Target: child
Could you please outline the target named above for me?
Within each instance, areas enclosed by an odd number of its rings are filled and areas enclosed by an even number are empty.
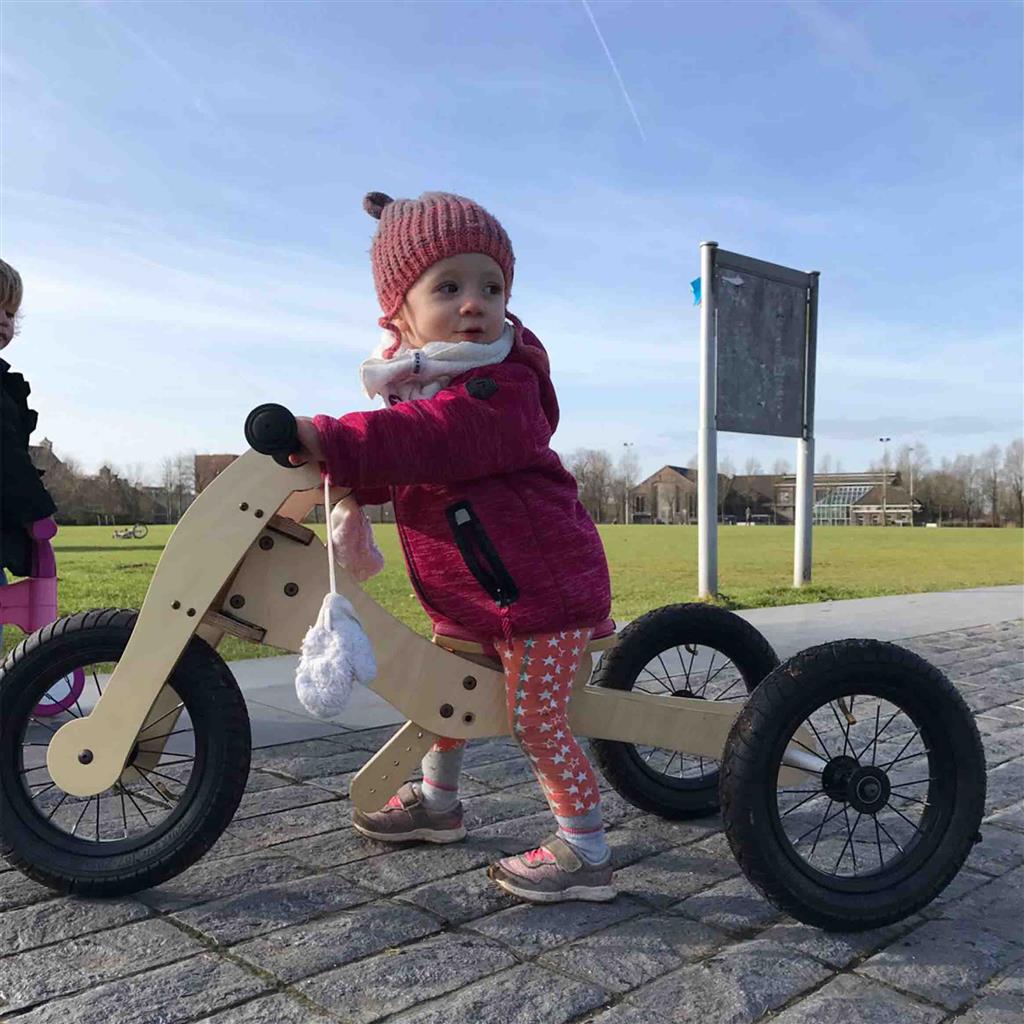
[[[34,521],[52,515],[57,508],[40,480],[40,473],[31,462],[28,451],[29,436],[35,428],[37,415],[27,404],[30,387],[21,374],[10,372],[10,365],[0,357],[0,386],[2,438],[0,471],[0,581],[5,582],[4,568],[19,576],[29,576],[32,571],[32,542],[27,529]],[[0,350],[5,349],[14,336],[23,294],[22,282],[17,270],[0,259]]]
[[[385,339],[360,369],[365,391],[386,403],[380,411],[298,420],[303,455],[324,462],[332,484],[351,486],[360,505],[391,501],[411,581],[435,628],[453,625],[494,643],[504,665],[511,730],[534,769],[557,822],[557,832],[538,849],[492,864],[488,874],[504,889],[533,902],[613,899],[611,860],[602,823],[597,779],[565,720],[571,684],[594,627],[610,614],[608,567],[596,528],[578,500],[576,484],[548,444],[560,416],[544,347],[507,308],[515,264],[511,243],[499,222],[478,204],[457,195],[433,192],[414,200],[394,200],[381,193],[368,193],[363,207],[381,222],[370,250]],[[423,760],[423,784],[406,784],[379,813],[354,812],[354,828],[375,840],[452,842],[466,835],[457,788],[465,742],[441,738]]]

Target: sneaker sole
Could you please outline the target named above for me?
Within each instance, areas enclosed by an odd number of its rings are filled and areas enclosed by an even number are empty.
[[[455,842],[464,838],[467,833],[465,826],[455,830],[439,830],[424,828],[416,829],[406,832],[375,832],[353,821],[353,828],[362,835],[368,838],[384,842],[404,842],[417,840],[439,844],[445,844]]]
[[[575,886],[559,891],[541,891],[518,886],[504,877],[496,877],[489,873],[489,877],[503,890],[524,900],[536,903],[551,903],[563,901],[580,901],[607,902],[615,899],[618,893],[613,886]]]

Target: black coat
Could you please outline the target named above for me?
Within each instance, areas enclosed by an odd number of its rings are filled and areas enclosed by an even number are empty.
[[[32,547],[27,528],[33,521],[53,515],[56,506],[40,480],[41,472],[34,467],[28,453],[29,436],[36,426],[37,413],[29,408],[27,403],[30,387],[21,374],[10,372],[10,365],[0,358],[0,381],[2,444],[0,455],[0,564],[18,576],[30,576]]]

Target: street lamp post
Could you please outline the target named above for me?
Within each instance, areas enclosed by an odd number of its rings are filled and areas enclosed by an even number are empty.
[[[880,437],[879,440],[883,445],[883,462],[882,485],[882,526],[887,527],[887,486],[888,464],[888,451],[887,444],[891,441],[891,437]]]
[[[917,449],[913,447],[908,448],[909,462],[910,504],[910,524],[913,528],[915,524],[914,493],[914,471],[913,454]]]
[[[624,481],[624,516],[623,520],[625,525],[630,525],[630,484],[628,476],[628,469],[629,461],[627,457],[624,461],[624,472],[627,474]],[[623,442],[624,449],[629,449],[634,446],[632,442]],[[628,457],[628,451],[625,453]]]

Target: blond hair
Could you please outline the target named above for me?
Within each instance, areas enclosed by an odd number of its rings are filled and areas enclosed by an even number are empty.
[[[17,270],[0,258],[0,306],[11,312],[16,313],[20,308],[23,296],[23,286],[21,277]]]

